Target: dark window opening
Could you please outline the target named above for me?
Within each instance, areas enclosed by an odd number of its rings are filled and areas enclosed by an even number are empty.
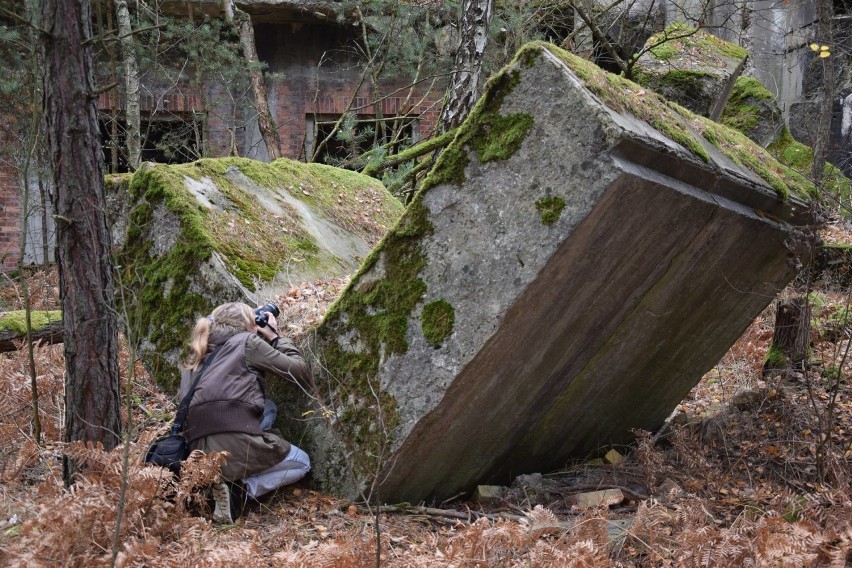
[[[325,164],[360,169],[364,162],[357,159],[372,148],[382,148],[386,155],[396,154],[415,143],[418,135],[418,119],[414,117],[391,117],[378,119],[370,115],[347,115],[334,135],[330,137],[321,151],[317,161]],[[340,115],[320,115],[314,125],[313,148],[322,143],[333,132]]]
[[[184,115],[172,114],[167,117],[143,118],[141,122],[141,160],[159,163],[172,164],[192,162],[202,157],[201,150],[203,146],[201,122],[189,112]],[[99,122],[104,160],[107,171],[111,173],[124,173],[129,171],[126,143],[126,123],[124,119],[101,115]]]
[[[833,7],[835,15],[852,15],[852,0],[833,0]]]

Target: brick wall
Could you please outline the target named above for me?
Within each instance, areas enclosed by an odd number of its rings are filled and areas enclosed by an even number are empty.
[[[0,271],[5,272],[17,267],[19,255],[21,220],[21,209],[20,176],[17,167],[4,158],[0,163]]]
[[[338,115],[346,111],[361,77],[361,71],[356,61],[347,59],[346,52],[338,49],[353,39],[351,32],[336,26],[313,24],[285,24],[259,24],[255,29],[259,57],[269,65],[269,70],[282,76],[270,82],[268,96],[277,123],[284,156],[293,159],[305,159],[306,126],[313,115]],[[208,105],[208,149],[212,156],[229,156],[233,142],[240,155],[266,160],[265,146],[261,143],[256,123],[243,126],[245,102],[235,108],[231,98],[220,85],[210,85],[205,94]],[[16,267],[19,255],[21,208],[19,171],[7,160],[0,160],[0,273]],[[428,82],[417,88],[406,101],[409,90],[405,83],[384,83],[380,88],[383,96],[401,90],[382,100],[382,114],[387,117],[409,113],[418,117],[420,137],[428,136],[437,123],[443,91],[439,85],[430,91]],[[201,99],[184,85],[181,94],[168,96],[164,101],[143,97],[141,111],[146,114],[156,109],[169,113],[194,111],[201,108]],[[354,105],[360,115],[373,115],[377,109],[367,104],[376,97],[365,81]],[[98,108],[105,112],[122,103],[115,91],[99,95]],[[320,60],[326,62],[318,68]]]
[[[284,156],[295,159],[304,159],[304,146],[308,121],[312,115],[338,115],[353,107],[360,115],[375,115],[377,109],[369,103],[377,98],[368,81],[364,81],[352,107],[350,102],[361,79],[361,69],[357,61],[347,56],[345,46],[352,44],[352,32],[330,24],[259,24],[254,28],[259,58],[269,64],[269,69],[282,77],[271,81],[268,95],[271,108],[276,118]],[[385,82],[380,87],[382,114],[386,117],[408,113],[418,117],[420,136],[428,136],[434,128],[439,114],[443,88],[426,81],[415,88],[409,97],[408,83],[402,82]],[[247,136],[246,144],[251,143]]]

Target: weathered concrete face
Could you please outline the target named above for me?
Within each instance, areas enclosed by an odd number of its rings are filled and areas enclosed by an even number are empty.
[[[314,456],[315,479],[328,489],[355,496],[357,488],[381,479],[381,499],[388,502],[446,498],[484,483],[505,483],[516,474],[554,470],[574,458],[605,452],[610,445],[629,442],[632,428],[654,430],[794,274],[784,242],[790,238],[791,219],[804,219],[804,201],[792,196],[785,200],[753,173],[739,167],[699,136],[694,140],[709,154],[705,162],[632,115],[615,113],[583,85],[618,80],[573,70],[568,64],[586,65],[550,45],[528,45],[510,66],[490,81],[480,102],[399,224],[374,252],[319,330],[315,352],[323,354],[317,377],[335,432],[322,420],[311,422],[304,442]],[[649,109],[666,108],[661,98],[625,82]],[[669,120],[697,129],[707,125],[689,112],[685,121],[670,113]]]

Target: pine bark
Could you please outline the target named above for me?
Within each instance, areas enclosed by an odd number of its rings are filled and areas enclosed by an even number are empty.
[[[482,63],[487,41],[488,29],[492,14],[493,0],[464,0],[460,43],[456,56],[447,100],[441,121],[443,131],[446,132],[456,127],[464,121],[478,98]]]
[[[117,324],[113,302],[114,298],[113,269],[110,253],[111,238],[105,215],[104,172],[93,85],[92,21],[89,0],[43,0],[41,4],[42,25],[46,33],[42,35],[44,100],[46,130],[53,175],[52,199],[56,222],[56,254],[63,319],[64,350],[66,366],[64,440],[102,443],[105,449],[112,449],[118,443],[121,430],[118,360]],[[66,460],[65,475],[68,483],[75,467]]]

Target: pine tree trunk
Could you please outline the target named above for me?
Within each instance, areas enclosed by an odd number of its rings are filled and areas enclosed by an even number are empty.
[[[781,370],[798,366],[808,358],[810,343],[810,307],[805,298],[795,298],[787,302],[776,301],[776,318],[773,338],[764,363],[763,374],[765,375],[772,371]]]
[[[269,159],[275,160],[281,157],[280,140],[274,118],[270,110],[264,81],[257,54],[253,28],[250,17],[247,13],[237,8],[233,0],[223,0],[226,20],[231,23],[237,25],[244,57],[249,67],[256,108],[258,115],[258,126],[262,137],[266,145]]]
[[[493,0],[464,0],[460,45],[455,57],[454,69],[448,93],[448,98],[441,121],[443,131],[446,132],[456,127],[466,118],[477,99],[483,58],[487,41],[487,34],[492,14]]]
[[[46,132],[53,174],[53,201],[56,223],[56,250],[61,304],[63,309],[64,349],[66,367],[64,440],[71,441],[99,442],[108,450],[116,446],[121,432],[117,329],[114,302],[113,268],[110,253],[111,236],[105,218],[104,171],[93,84],[93,47],[89,0],[43,0],[41,4],[44,71],[43,76]],[[70,482],[75,465],[65,460],[66,482]]]
[[[125,92],[126,105],[125,110],[125,118],[127,126],[126,137],[126,142],[128,154],[128,163],[131,171],[135,171],[141,165],[141,131],[139,82],[138,69],[135,52],[135,42],[133,36],[129,10],[126,0],[116,0],[116,6],[119,35],[124,66]]]

